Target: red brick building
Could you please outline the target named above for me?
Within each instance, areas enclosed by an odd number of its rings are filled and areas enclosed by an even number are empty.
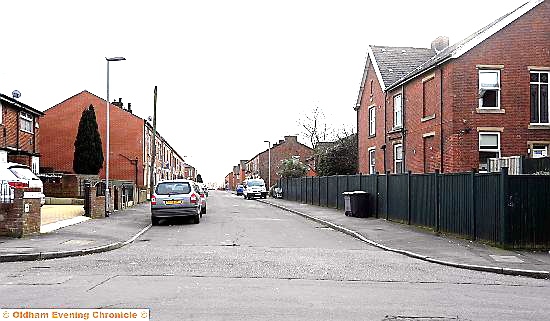
[[[41,127],[40,143],[42,147],[42,167],[51,171],[73,173],[74,144],[82,111],[93,104],[105,155],[106,151],[106,101],[86,90],[52,107],[45,111]],[[120,100],[110,104],[110,155],[109,178],[115,180],[125,180],[135,182],[138,187],[146,189],[149,185],[152,150],[153,129],[149,122],[133,114],[129,103],[126,108]],[[185,163],[183,159],[157,131],[155,142],[156,147],[155,166],[155,180],[187,177],[194,174],[194,168]],[[99,174],[101,178],[105,178],[105,164]]]
[[[370,46],[356,107],[358,126],[359,173],[386,172],[432,172],[438,169],[443,172],[459,172],[486,168],[487,158],[510,156],[547,157],[550,144],[550,131],[548,85],[550,69],[550,2],[541,0],[534,0],[503,16],[454,45],[450,46],[446,37],[439,37],[427,48]]]
[[[0,93],[0,162],[14,162],[27,165],[32,169],[34,173],[39,173],[40,160],[39,137],[40,131],[39,118],[45,114],[15,99]]]
[[[300,161],[305,163],[307,159],[311,158],[314,153],[313,149],[297,141],[297,136],[285,136],[283,140],[273,144],[270,151],[268,149],[258,154],[246,163],[246,177],[261,177],[268,184],[270,174],[271,178],[271,185],[275,184],[279,178],[277,174],[278,168],[282,161],[282,160],[297,157]],[[269,174],[269,153],[271,157],[271,171]]]

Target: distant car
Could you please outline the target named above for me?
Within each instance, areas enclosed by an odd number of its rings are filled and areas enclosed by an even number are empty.
[[[9,162],[7,163],[0,163],[0,179],[1,183],[0,190],[0,198],[5,201],[6,200],[13,199],[13,192],[10,188],[40,188],[40,201],[41,207],[45,202],[45,196],[43,193],[43,183],[32,171],[27,165]]]
[[[199,182],[198,187],[200,190],[201,211],[201,214],[206,214],[207,206],[208,189],[207,189],[205,185],[202,186],[202,188]]]
[[[236,195],[239,196],[243,195],[244,190],[244,186],[242,185],[238,185],[236,188]]]
[[[209,192],[206,184],[202,183],[197,183],[201,189],[204,193],[207,198],[208,196],[208,194]]]
[[[202,203],[200,187],[196,183],[191,180],[181,179],[169,180],[159,182],[155,187],[154,192],[151,198],[151,219],[152,225],[158,225],[161,218],[174,218],[187,217],[192,216],[194,224],[198,224],[202,215]]]
[[[260,197],[265,199],[267,196],[267,192],[264,180],[260,178],[258,179],[249,179],[244,182],[244,188],[243,195],[245,199],[251,199],[255,197]]]

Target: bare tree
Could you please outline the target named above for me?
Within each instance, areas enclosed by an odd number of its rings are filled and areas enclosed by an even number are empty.
[[[302,127],[304,131],[303,134],[309,141],[313,149],[315,149],[320,141],[326,141],[327,137],[327,126],[324,113],[320,107],[315,106],[310,114],[305,114],[298,120],[298,124]]]

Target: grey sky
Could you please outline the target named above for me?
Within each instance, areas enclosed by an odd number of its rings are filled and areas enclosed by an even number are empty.
[[[525,2],[521,0],[443,1],[141,1],[3,1],[1,5],[2,15],[0,26],[3,36],[0,54],[0,92],[9,96],[15,88],[22,93],[21,101],[42,111],[85,89],[101,97],[106,98],[106,56],[125,56],[127,61],[111,63],[110,100],[121,97],[125,103],[131,102],[135,114],[143,118],[152,115],[153,87],[158,85],[158,130],[181,155],[199,171],[207,182],[223,182],[224,177],[240,159],[249,159],[267,148],[266,140],[277,141],[287,135],[302,133],[296,120],[317,106],[323,109],[331,128],[354,127],[356,120],[353,109],[359,88],[368,45],[429,47],[431,41],[440,35],[446,35],[454,43]],[[191,134],[201,135],[201,143],[197,144],[188,139]],[[305,136],[298,139],[305,143]]]

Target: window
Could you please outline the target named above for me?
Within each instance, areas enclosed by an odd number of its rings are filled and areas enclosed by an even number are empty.
[[[402,126],[402,101],[401,99],[402,95],[400,94],[395,96],[394,95],[393,102],[394,110],[393,114],[394,118],[394,128],[401,128]]]
[[[394,145],[394,173],[403,173],[403,149],[402,144],[398,144]]]
[[[373,106],[369,108],[369,136],[374,136],[376,133],[376,106]]]
[[[500,132],[479,132],[479,167],[480,171],[488,171],[488,158],[496,158],[500,157]]]
[[[547,157],[548,155],[548,146],[546,145],[533,145],[532,152],[532,157],[534,158],[538,158]]]
[[[369,172],[370,174],[374,174],[376,173],[375,162],[375,147],[373,147],[368,149],[369,159]]]
[[[371,80],[370,83],[370,95],[372,98],[373,94],[373,80]]]
[[[496,109],[500,108],[500,70],[479,70],[479,108],[489,108]]]
[[[549,118],[549,99],[548,92],[549,76],[549,72],[532,71],[530,74],[530,96],[531,124],[546,124],[550,123]]]
[[[26,132],[33,133],[33,117],[31,114],[24,112],[20,112],[20,116],[21,130]]]
[[[0,101],[0,124],[2,124],[2,117],[3,113],[2,104]]]

